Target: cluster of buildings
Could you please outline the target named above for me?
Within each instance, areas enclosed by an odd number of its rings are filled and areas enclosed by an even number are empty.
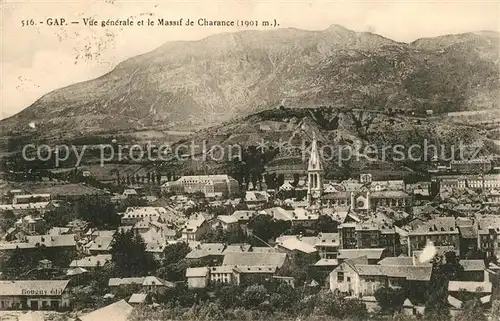
[[[144,239],[147,251],[160,261],[167,246],[179,242],[186,242],[191,250],[184,259],[188,262],[205,262],[203,266],[186,269],[186,282],[189,288],[204,288],[216,283],[243,285],[266,279],[275,279],[296,286],[292,272],[301,264],[314,276],[317,285],[358,297],[371,304],[376,290],[382,287],[416,287],[430,283],[433,268],[428,260],[421,261],[422,254],[430,244],[440,253],[455,252],[465,270],[448,287],[450,307],[459,311],[463,304],[457,292],[469,291],[485,304],[490,304],[493,285],[490,279],[499,273],[500,267],[484,261],[500,255],[500,216],[491,211],[500,201],[500,184],[494,175],[435,176],[433,180],[409,185],[400,180],[374,181],[370,174],[340,182],[326,182],[316,140],[313,139],[306,180],[300,185],[286,181],[278,190],[291,194],[302,189],[306,196],[303,201],[292,197],[282,200],[275,199],[276,191],[249,190],[242,201],[231,197],[240,193],[238,181],[226,175],[185,176],[161,186],[164,192],[176,194],[168,199],[168,205],[128,207],[121,215],[121,223],[117,230],[98,230],[90,228],[84,222],[74,221],[66,226],[47,227],[42,212],[16,212],[16,221],[0,243],[0,255],[15,250],[29,250],[41,246],[76,254],[69,266],[57,267],[65,271],[66,280],[26,280],[0,281],[0,308],[60,309],[69,306],[68,282],[111,262],[111,246],[116,232],[132,230]],[[203,237],[207,232],[219,229],[228,231],[240,229],[248,237],[256,236],[249,227],[254,218],[264,215],[308,231],[315,231],[321,218],[327,216],[336,227],[335,232],[327,233],[283,235],[275,239],[261,241],[261,247],[243,243],[203,243]],[[130,306],[147,303],[150,296],[167,287],[174,287],[173,283],[155,276],[138,275],[130,278],[108,280],[110,295],[118,294],[121,288],[133,285],[139,290],[127,302],[118,302],[128,311]],[[471,206],[462,212],[441,206],[439,198],[444,199],[447,192],[455,190],[470,192],[471,188],[483,190],[486,198],[470,204],[458,202],[457,206]],[[8,204],[0,205],[0,211],[11,210],[14,206],[57,205],[49,194],[26,195],[21,191],[11,191]],[[230,213],[216,216],[199,210],[188,216],[185,212],[198,206],[194,193],[203,193],[209,205],[233,208]],[[405,311],[411,314],[419,313],[426,308],[405,300]],[[131,198],[139,196],[130,189],[120,197]],[[243,202],[245,209],[234,209]],[[468,214],[451,216],[451,212]]]

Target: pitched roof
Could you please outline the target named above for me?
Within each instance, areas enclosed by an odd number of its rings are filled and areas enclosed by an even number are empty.
[[[225,254],[224,259],[222,265],[239,266],[273,266],[282,267],[285,262],[287,255],[284,253],[280,253],[272,252],[268,253],[252,252],[230,252]]]
[[[69,247],[76,246],[75,234],[66,234],[64,235],[43,235],[27,236],[27,243],[34,244],[38,244],[43,245],[47,247]]]
[[[479,228],[478,229],[480,234],[487,234],[489,229],[495,229],[498,233],[500,230],[500,216],[494,215],[487,215],[489,216],[485,216],[478,218],[478,224]]]
[[[128,301],[128,303],[143,303],[146,301],[148,294],[144,293],[136,293],[132,294]]]
[[[411,198],[411,196],[406,193],[407,192],[401,191],[375,191],[370,193],[370,198]]]
[[[385,248],[372,248],[368,249],[341,249],[337,252],[339,252],[338,259],[351,259],[365,256],[369,259],[381,259],[383,254],[385,250]]]
[[[94,241],[90,242],[87,246],[88,246],[89,250],[104,251],[108,250],[111,248],[111,244],[114,238],[115,237],[109,236],[97,236]]]
[[[308,171],[323,171],[323,168],[319,151],[318,152],[318,147],[316,137],[314,131],[313,134],[313,139],[311,145],[311,151],[308,163]]]
[[[60,295],[66,288],[70,280],[16,280],[14,281],[0,281],[0,296],[21,296],[34,295],[28,292],[34,291],[37,296],[43,296]]]
[[[431,264],[429,263],[420,263],[418,259],[414,257],[387,257],[378,262],[378,265],[391,266],[431,266]]]
[[[467,239],[473,239],[477,238],[477,232],[474,226],[461,226],[460,228],[459,226],[460,235],[462,238]]]
[[[274,248],[266,247],[252,247],[252,248],[251,252],[256,253],[275,253],[278,251]]]
[[[280,246],[288,250],[293,251],[295,250],[300,252],[307,253],[307,254],[317,252],[316,248],[313,246],[296,238],[297,237],[293,237],[291,238],[287,238],[280,242],[279,245]]]
[[[458,229],[455,224],[455,218],[451,217],[439,217],[431,220],[419,226],[414,230],[409,233],[411,234],[441,234],[445,233],[448,234],[459,234]]]
[[[111,254],[100,254],[102,255],[88,256],[78,260],[74,260],[70,263],[69,267],[91,267],[102,266],[106,264],[107,262],[111,261]]]
[[[175,284],[171,282],[167,281],[155,276],[146,276],[142,284],[144,286],[156,286],[161,285],[171,287],[175,287]]]
[[[140,284],[142,285],[145,279],[144,277],[130,277],[128,278],[110,278],[108,281],[108,286],[116,286],[125,285],[136,284]]]
[[[464,271],[481,271],[485,270],[486,267],[483,260],[460,260],[459,262],[462,266],[464,269]]]
[[[225,248],[224,253],[231,252],[247,252],[251,250],[252,248],[253,247],[249,244],[232,244],[234,245],[229,245]]]
[[[447,300],[449,304],[458,309],[461,309],[462,307],[463,302],[460,300],[450,295],[448,295]]]
[[[94,311],[84,316],[78,317],[79,321],[100,321],[104,320],[123,321],[127,321],[133,310],[133,307],[128,304],[125,300],[121,300],[100,309]]]
[[[384,276],[400,278],[404,278],[408,280],[421,281],[429,281],[431,277],[432,271],[432,265],[422,266],[407,266],[377,265],[361,265],[359,264],[354,266],[359,275],[368,276]]]
[[[256,211],[248,210],[236,210],[231,216],[235,217],[238,220],[248,220],[257,215],[257,213]]]
[[[186,277],[205,277],[207,276],[209,272],[209,268],[207,267],[197,267],[195,268],[187,268],[186,273]]]
[[[217,220],[221,221],[222,222],[227,224],[236,223],[238,222],[238,219],[233,216],[227,215],[219,215],[218,217],[217,215]]]
[[[339,261],[336,259],[328,259],[322,258],[324,259],[321,259],[314,264],[316,266],[337,266],[339,265]]]
[[[218,255],[222,256],[223,251],[224,253],[225,245],[221,243],[201,243],[194,249],[186,255],[187,260],[188,259],[196,259],[214,255]]]
[[[286,210],[281,207],[272,207],[274,208],[263,209],[260,213],[271,216],[276,220],[283,220],[288,221],[292,220],[292,213]]]

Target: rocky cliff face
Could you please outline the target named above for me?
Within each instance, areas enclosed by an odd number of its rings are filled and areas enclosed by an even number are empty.
[[[357,33],[338,26],[334,26],[322,31],[309,31],[294,29],[282,29],[270,31],[248,31],[221,34],[192,42],[169,42],[153,51],[122,62],[107,74],[96,79],[56,90],[47,94],[20,113],[0,122],[0,132],[13,133],[23,129],[30,121],[36,121],[40,131],[66,131],[86,134],[98,131],[136,129],[152,127],[168,129],[194,129],[216,124],[235,117],[282,105],[289,107],[310,107],[320,105],[349,108],[386,109],[407,109],[419,112],[431,109],[436,113],[450,111],[495,108],[499,98],[499,34],[492,32],[473,33],[418,40],[410,44],[399,43],[371,33]]]

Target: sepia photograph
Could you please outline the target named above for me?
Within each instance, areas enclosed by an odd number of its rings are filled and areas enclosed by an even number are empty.
[[[500,3],[496,1],[394,0],[285,1],[65,0],[0,0],[0,321],[371,321],[500,321]]]

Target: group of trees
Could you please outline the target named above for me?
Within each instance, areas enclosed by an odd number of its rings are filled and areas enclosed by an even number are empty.
[[[68,266],[72,260],[76,258],[76,252],[72,250],[63,250],[52,248],[37,244],[33,249],[21,249],[17,248],[9,253],[4,253],[0,260],[0,270],[9,277],[17,277],[24,275],[38,267],[40,261],[46,259],[52,262],[54,267]]]
[[[320,290],[316,288],[305,287],[295,288],[285,283],[272,279],[245,286],[218,284],[206,289],[189,289],[182,284],[174,288],[168,288],[157,296],[156,301],[167,305],[164,314],[169,313],[168,317],[157,310],[157,314],[162,314],[164,319],[177,319],[182,316],[186,317],[194,311],[195,318],[199,317],[212,320],[242,320],[247,318],[239,315],[241,313],[251,315],[253,320],[256,316],[267,318],[277,318],[281,316],[285,318],[298,317],[306,317],[312,314],[342,319],[360,320],[368,315],[366,307],[361,301],[354,299],[348,299],[342,295]],[[134,320],[143,320],[147,316],[151,316],[149,311],[145,310],[140,312],[141,318],[138,314]]]
[[[53,209],[44,214],[44,219],[49,227],[56,226],[64,226],[74,219],[80,219],[86,221],[93,227],[106,230],[107,229],[114,229],[120,224],[120,218],[114,205],[108,198],[103,198],[91,196],[87,196],[73,203],[67,203]]]
[[[240,186],[248,186],[250,182],[254,187],[259,186],[260,190],[262,188],[263,176],[265,169],[265,165],[277,155],[278,150],[269,149],[265,150],[258,149],[256,146],[248,146],[242,150],[240,157],[236,157],[228,161],[225,165],[228,173],[239,182]],[[268,188],[274,188],[268,184],[272,184],[271,180],[266,180],[266,184]]]
[[[114,234],[114,238],[111,244],[111,252],[112,258],[117,274],[123,277],[127,277],[147,275],[147,274],[156,270],[157,266],[156,262],[153,257],[152,254],[146,251],[146,245],[141,235],[131,230],[127,231],[120,231]]]
[[[161,182],[161,173],[157,172],[158,173],[152,172],[147,172],[146,175],[134,174],[123,176],[119,171],[115,169],[115,171],[113,171],[116,176],[116,181],[118,185],[143,184],[160,184]]]

